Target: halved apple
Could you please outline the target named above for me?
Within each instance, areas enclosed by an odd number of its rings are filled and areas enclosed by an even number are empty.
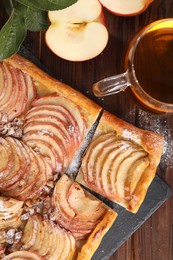
[[[102,5],[108,10],[114,14],[121,16],[132,16],[137,15],[145,11],[146,9],[154,0],[117,0],[99,0]]]
[[[63,10],[55,11],[50,11],[48,13],[51,24],[47,31],[45,36],[45,40],[49,48],[58,56],[64,59],[72,61],[82,61],[91,59],[95,57],[101,53],[107,45],[108,39],[108,32],[105,23],[104,15],[102,11],[102,7],[98,0],[78,0],[75,4]]]

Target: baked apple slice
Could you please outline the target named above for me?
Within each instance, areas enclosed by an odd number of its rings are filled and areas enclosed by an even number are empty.
[[[125,122],[105,111],[100,121],[92,142],[89,146],[82,160],[82,164],[76,180],[77,181],[113,201],[123,206],[130,211],[136,213],[145,197],[148,188],[153,178],[154,178],[158,163],[159,163],[163,147],[163,137],[156,133],[139,129]]]
[[[10,163],[11,167],[6,166],[8,168],[1,173],[2,175],[0,182],[0,188],[1,190],[5,190],[15,183],[20,180],[25,173],[24,168],[25,170],[25,160],[23,164],[21,162],[21,151],[19,150],[18,149],[16,145],[13,141],[13,138],[9,137],[7,137],[6,140],[11,149],[12,153],[12,160]]]
[[[44,258],[36,253],[34,252],[25,251],[21,250],[22,251],[17,251],[7,255],[8,256],[3,257],[3,260],[44,260]]]
[[[73,259],[76,249],[76,243],[71,233],[66,231],[66,230],[59,227],[59,226],[52,223],[48,220],[44,220],[40,217],[38,215],[34,215],[28,219],[23,231],[23,235],[21,239],[21,248],[19,249],[24,250],[33,251],[44,257],[44,259],[49,259],[54,260],[59,259]],[[68,256],[71,256],[71,258],[68,258]]]
[[[3,78],[2,83],[1,83],[3,87],[1,93],[0,100],[0,104],[1,110],[2,112],[4,108],[9,105],[12,99],[13,95],[14,87],[12,82],[14,81],[12,79],[13,77],[9,68],[6,63],[2,62],[4,63],[0,63],[1,71],[2,71],[1,75]]]
[[[5,176],[9,169],[12,167],[13,163],[12,164],[13,158],[13,154],[10,146],[6,140],[4,138],[0,137],[0,156],[1,160],[0,169],[0,177],[1,177]]]
[[[30,148],[20,141],[7,136],[6,140],[12,145],[14,149],[13,153],[16,157],[16,162],[10,173],[7,176],[8,178],[2,180],[2,184],[7,186],[2,188],[4,196],[10,196],[20,200],[24,200],[38,196],[42,190],[47,181],[47,177],[51,175],[51,170],[47,163],[36,153]]]
[[[37,151],[45,157],[49,158],[49,160],[54,162],[54,171],[57,171],[57,166],[62,165],[60,170],[63,172],[66,170],[70,162],[73,157],[76,150],[81,142],[82,141],[85,129],[85,121],[81,112],[78,106],[71,101],[64,97],[53,94],[48,96],[38,99],[33,102],[33,107],[26,115],[26,122],[24,125],[24,134],[23,139],[27,145],[31,145],[32,148]],[[45,145],[45,141],[47,141],[47,146],[43,146],[43,141]],[[53,155],[52,151],[56,152],[54,159]],[[46,110],[46,115],[42,112]],[[38,120],[38,116],[40,117]]]
[[[73,143],[73,148],[78,147],[79,143],[78,138],[79,134],[79,130],[77,124],[77,123],[71,114],[64,107],[60,106],[49,105],[43,106],[45,105],[40,105],[38,108],[34,107],[27,113],[25,117],[27,121],[27,123],[32,122],[41,122],[49,122],[58,126],[58,127],[61,126],[62,130],[67,137],[68,138],[70,138],[70,144]]]
[[[1,204],[0,211],[0,230],[4,230],[8,228],[17,228],[19,227],[21,223],[21,219],[20,219],[23,209],[23,202],[15,199],[2,196],[0,198],[0,206]]]
[[[33,81],[30,76],[23,73],[20,69],[16,68],[8,63],[6,62],[1,62],[0,65],[0,75],[2,86],[1,84],[0,95],[0,104],[1,120],[2,124],[4,124],[11,121],[22,114],[25,110],[29,108],[31,103],[36,96],[36,89]]]
[[[81,186],[77,183],[72,181],[64,174],[57,183],[54,190],[52,198],[52,205],[54,209],[54,215],[56,222],[63,227],[71,231],[74,236],[77,240],[86,239],[91,233],[104,216],[109,209],[104,204],[89,193],[83,190]],[[113,216],[117,214],[114,211]]]
[[[22,139],[29,147],[31,143],[31,148],[37,153],[45,158],[49,162],[53,160],[54,162],[55,168],[53,168],[53,172],[56,173],[60,173],[64,172],[68,164],[68,159],[64,150],[61,146],[61,140],[54,135],[50,132],[47,132],[43,130],[44,131],[31,131],[25,134],[22,138]],[[52,156],[52,150],[53,152],[54,158],[50,157],[51,154]],[[44,146],[43,144],[44,141]]]

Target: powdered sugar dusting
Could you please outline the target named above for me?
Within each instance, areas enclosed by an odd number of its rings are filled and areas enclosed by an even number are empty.
[[[125,139],[133,140],[137,141],[138,138],[136,134],[127,130],[126,128],[125,131],[124,129],[122,134]]]
[[[166,113],[166,115],[164,114],[160,115],[154,114],[144,111],[140,110],[139,113],[138,117],[137,126],[143,129],[153,131],[163,136],[165,141],[164,146],[163,154],[161,160],[160,165],[162,169],[166,168],[169,164],[169,167],[173,168],[173,162],[172,158],[173,152],[173,129],[170,127],[171,123],[171,116],[170,114],[170,119]]]

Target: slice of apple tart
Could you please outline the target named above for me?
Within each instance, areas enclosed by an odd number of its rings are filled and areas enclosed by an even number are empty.
[[[87,150],[85,155],[82,160],[82,164],[78,175],[76,179],[79,182],[107,198],[123,206],[128,210],[132,212],[137,212],[145,197],[149,186],[155,175],[158,164],[159,163],[163,147],[163,138],[158,134],[148,131],[136,128],[136,127],[129,124],[109,113],[105,111],[100,121],[99,125],[92,141]]]

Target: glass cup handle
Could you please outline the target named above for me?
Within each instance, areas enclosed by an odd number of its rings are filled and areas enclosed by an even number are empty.
[[[128,76],[128,72],[124,72],[126,73],[119,74],[114,76],[108,77],[93,84],[93,92],[95,96],[100,97],[106,96],[118,93],[125,90],[130,84]]]

